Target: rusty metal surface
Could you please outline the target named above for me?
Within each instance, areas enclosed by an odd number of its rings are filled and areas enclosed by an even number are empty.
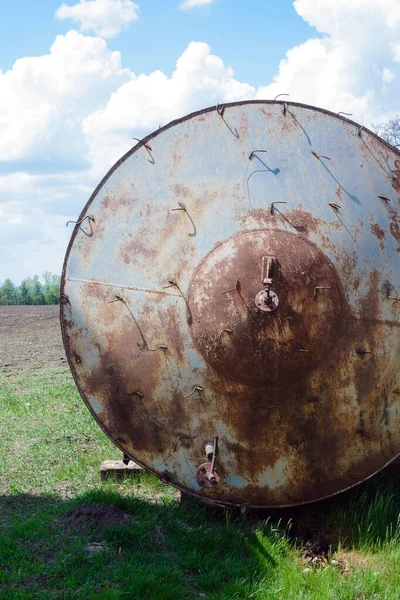
[[[155,132],[123,157],[98,186],[76,223],[64,264],[61,312],[62,331],[70,367],[83,398],[98,423],[125,454],[172,485],[215,502],[261,506],[301,504],[337,493],[372,475],[400,453],[400,211],[400,154],[367,130],[346,119],[312,107],[290,103],[257,101],[227,105],[198,112]],[[198,468],[205,464],[204,444],[218,436],[217,483],[206,487],[199,484]]]

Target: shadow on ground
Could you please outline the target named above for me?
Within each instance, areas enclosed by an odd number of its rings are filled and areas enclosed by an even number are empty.
[[[38,598],[69,598],[96,599],[133,598],[160,599],[201,598],[246,597],[246,592],[255,586],[259,577],[264,580],[272,575],[277,563],[278,546],[283,548],[287,542],[282,538],[276,536],[271,525],[262,524],[257,532],[242,519],[234,522],[228,514],[199,504],[191,499],[181,504],[168,500],[158,505],[141,499],[124,497],[118,494],[98,491],[70,500],[61,500],[55,497],[24,494],[0,497],[0,595],[1,599]],[[218,595],[213,595],[218,588]]]
[[[291,509],[262,511],[249,509],[241,515],[203,505],[195,498],[188,497],[180,504],[167,498],[158,505],[142,499],[99,490],[83,495],[72,500],[61,500],[57,497],[26,494],[0,497],[0,597],[6,599],[33,598],[44,599],[75,598],[103,600],[121,598],[171,599],[198,598],[248,598],[263,586],[273,586],[287,565],[306,553],[330,557],[339,545],[353,550],[381,545],[388,537],[397,535],[400,493],[400,479],[398,475],[382,473],[354,489],[325,501]]]

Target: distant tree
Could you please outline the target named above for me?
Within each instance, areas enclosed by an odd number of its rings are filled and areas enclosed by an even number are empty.
[[[0,288],[0,304],[5,305],[13,305],[17,304],[18,297],[16,289],[14,285],[8,277]]]
[[[385,122],[380,123],[372,124],[372,130],[378,135],[390,144],[396,148],[400,149],[400,113],[392,118]]]
[[[36,274],[33,278],[32,285],[31,298],[32,296],[32,304],[37,305],[41,305],[45,304],[45,298],[42,290],[42,286],[37,275]]]
[[[60,296],[60,277],[57,275],[46,270],[43,276],[44,281],[43,292],[46,305],[47,304],[58,304]]]
[[[24,305],[28,305],[32,304],[31,289],[31,283],[26,279],[22,281],[18,291],[19,301],[18,303]]]

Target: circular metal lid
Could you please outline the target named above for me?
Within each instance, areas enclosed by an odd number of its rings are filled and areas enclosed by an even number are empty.
[[[372,475],[400,452],[400,212],[400,155],[392,147],[351,121],[316,108],[290,103],[254,101],[207,109],[165,126],[138,144],[114,166],[95,191],[76,224],[66,256],[62,280],[61,323],[69,363],[80,392],[96,420],[121,450],[164,480],[184,490],[216,502],[260,506],[282,506],[308,502],[337,493]]]

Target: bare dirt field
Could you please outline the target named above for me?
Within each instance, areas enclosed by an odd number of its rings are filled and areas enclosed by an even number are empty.
[[[6,367],[14,370],[67,364],[61,334],[59,319],[59,306],[0,306],[0,367]]]

